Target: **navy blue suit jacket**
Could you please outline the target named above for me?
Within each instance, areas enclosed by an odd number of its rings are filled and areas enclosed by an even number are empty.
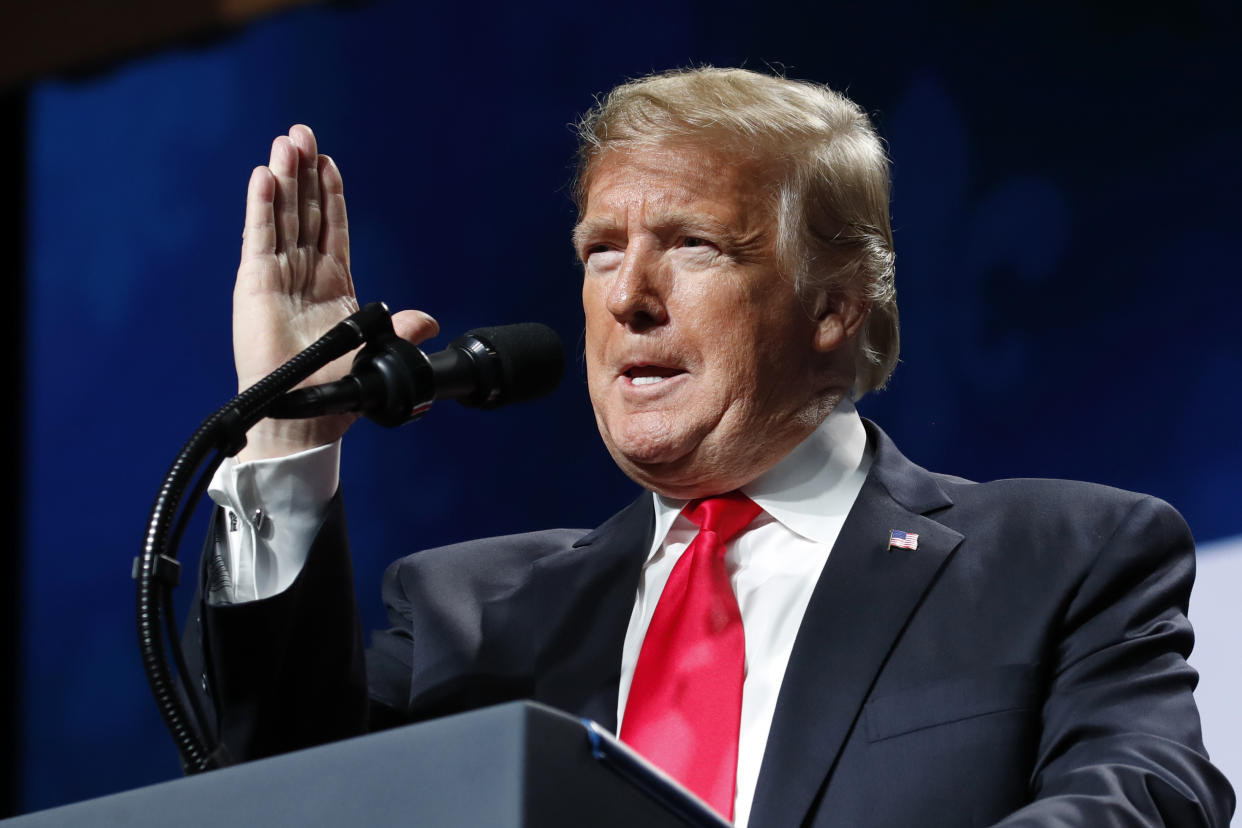
[[[1011,480],[980,484],[928,472],[907,460],[878,428],[867,423],[876,458],[806,610],[783,682],[755,794],[751,826],[1228,825],[1234,793],[1205,755],[1192,693],[1197,677],[1186,661],[1194,637],[1185,615],[1194,571],[1193,540],[1179,514],[1158,499],[1089,484],[1046,480]],[[466,543],[413,554],[390,567],[383,588],[393,628],[375,634],[364,662],[339,503],[329,517],[298,580],[284,594],[251,604],[203,608],[188,633],[210,693],[219,733],[236,756],[259,756],[358,733],[364,730],[518,698],[531,698],[615,728],[621,650],[641,568],[654,537],[651,498],[646,494],[594,531],[556,530]],[[888,548],[893,528],[919,534],[917,550]]]

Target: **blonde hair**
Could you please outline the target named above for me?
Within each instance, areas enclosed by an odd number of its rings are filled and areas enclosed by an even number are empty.
[[[854,102],[824,85],[768,75],[747,70],[706,67],[655,74],[619,85],[577,123],[579,140],[574,196],[580,215],[586,208],[586,196],[596,164],[608,149],[684,143],[735,152],[775,165],[781,171],[775,187],[778,262],[811,312],[817,316],[828,304],[848,295],[869,303],[869,314],[856,340],[854,394],[859,396],[884,385],[898,360],[899,342],[892,234],[889,217],[890,163],[868,117]]]

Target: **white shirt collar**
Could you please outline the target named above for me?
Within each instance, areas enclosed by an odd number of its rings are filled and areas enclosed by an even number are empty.
[[[852,506],[871,465],[873,450],[868,443],[865,429],[852,401],[844,397],[818,428],[772,468],[741,489],[769,515],[790,530],[814,541],[832,545],[846,514]],[[687,502],[654,494],[655,534],[649,556],[659,549]]]

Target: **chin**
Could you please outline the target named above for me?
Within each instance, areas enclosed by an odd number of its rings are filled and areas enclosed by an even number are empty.
[[[675,419],[663,412],[655,413],[632,414],[622,418],[613,418],[611,428],[607,422],[597,420],[600,433],[610,453],[624,469],[623,461],[642,466],[675,463],[692,453],[701,441],[701,436],[677,427]]]
[[[686,455],[676,447],[665,444],[649,442],[624,441],[608,447],[610,452],[619,465],[624,469],[633,468],[658,473],[659,469],[675,467]]]
[[[681,454],[668,461],[647,460],[642,457],[623,453],[610,447],[615,461],[623,472],[642,487],[668,497],[687,500],[723,493],[740,487],[750,480],[743,474],[715,467],[712,463],[705,462],[693,452]]]
[[[732,490],[749,481],[724,469],[710,458],[710,429],[678,431],[672,417],[662,416],[625,421],[625,428],[607,430],[602,422],[597,422],[606,447],[621,471],[641,486],[665,496],[680,499],[692,499]]]

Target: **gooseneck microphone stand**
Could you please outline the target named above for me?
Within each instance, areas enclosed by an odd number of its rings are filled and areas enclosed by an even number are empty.
[[[223,746],[210,743],[208,721],[193,690],[180,694],[167,656],[171,652],[177,670],[186,681],[190,679],[179,643],[171,593],[179,580],[180,566],[176,558],[178,546],[196,504],[218,466],[245,446],[247,430],[266,416],[279,398],[315,371],[361,345],[383,345],[397,340],[387,308],[381,303],[371,303],[337,325],[317,341],[205,419],[181,449],[166,475],[151,508],[141,555],[134,560],[132,576],[137,582],[137,628],[143,666],[155,700],[176,744],[186,773],[193,774],[232,763]],[[184,497],[192,477],[214,451],[197,481],[188,500]]]

